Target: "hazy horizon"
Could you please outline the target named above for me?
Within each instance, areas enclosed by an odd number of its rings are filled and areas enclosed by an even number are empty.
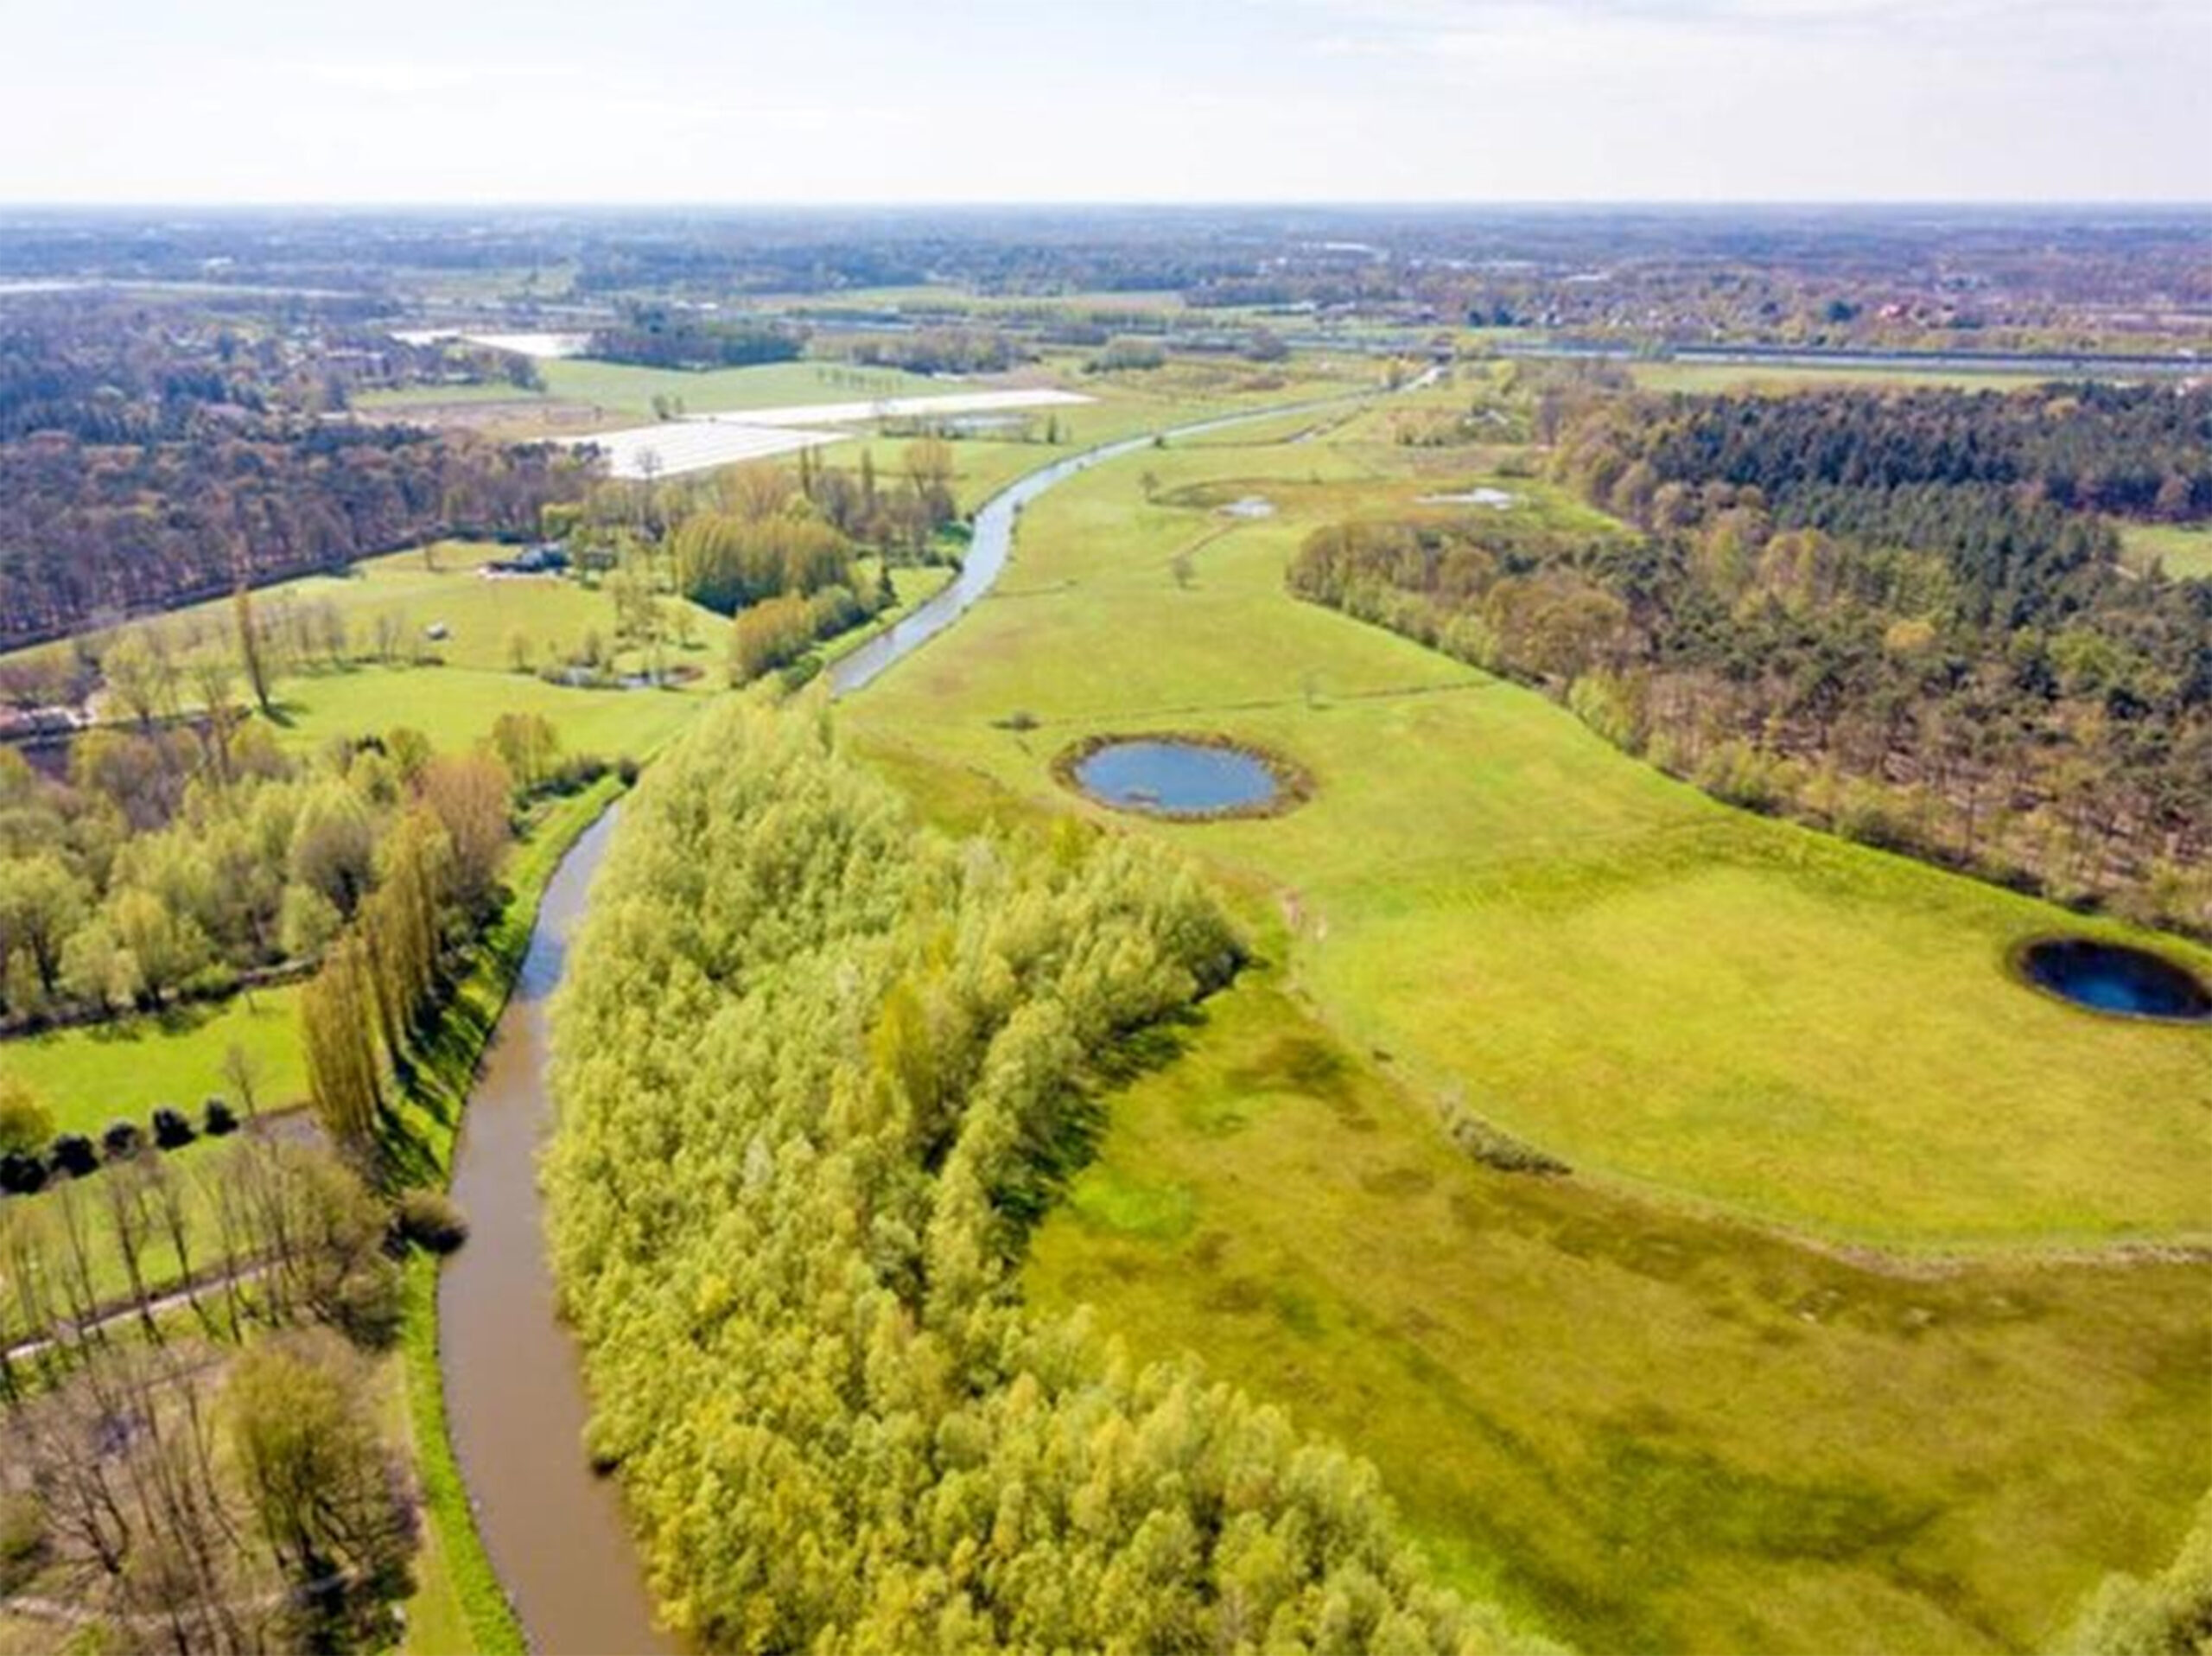
[[[1309,0],[1180,6],[1146,0],[1081,18],[989,0],[935,16],[870,0],[791,11],[675,0],[618,16],[575,3],[445,7],[399,0],[371,16],[319,15],[269,0],[213,0],[186,13],[128,0],[92,27],[58,10],[13,19],[0,84],[0,202],[24,207],[289,207],[1513,206],[2152,206],[2198,203],[2212,188],[2193,111],[2212,75],[2212,8],[2183,0],[1594,0],[1565,8],[1530,0]]]

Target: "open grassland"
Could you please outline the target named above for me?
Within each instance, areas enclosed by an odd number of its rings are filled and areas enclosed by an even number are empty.
[[[1065,810],[1184,844],[1241,895],[1267,964],[1207,1008],[1176,1059],[1116,1099],[1099,1157],[1038,1235],[1028,1287],[1047,1304],[1089,1301],[1144,1355],[1187,1349],[1373,1458],[1440,1564],[1591,1649],[1973,1651],[2044,1644],[2106,1570],[2162,1566],[2212,1474],[2212,1274],[2189,1249],[2088,1262],[2074,1252],[2129,1238],[2180,1242],[2212,1231],[2212,1032],[2105,1021],[2029,992],[2005,975],[2004,951],[2037,932],[2120,929],[1712,802],[1611,748],[1545,699],[1287,596],[1283,560],[1315,524],[1404,510],[1419,494],[1489,482],[1564,520],[1584,508],[1447,451],[1396,449],[1382,409],[1320,440],[1174,444],[1079,478],[1033,506],[999,594],[841,713],[861,748],[939,816],[957,821]],[[1107,816],[1052,780],[1052,756],[1087,735],[1173,728],[1224,732],[1288,754],[1318,779],[1314,800],[1275,819],[1179,825]],[[1495,1173],[1452,1143],[1441,1117],[1460,1110],[1568,1162],[1567,1179]],[[1238,520],[1220,507],[1256,494],[1276,515]]]
[[[486,578],[480,571],[487,562],[512,555],[515,548],[448,540],[364,560],[345,574],[309,576],[257,589],[252,598],[264,625],[278,624],[290,609],[332,608],[342,619],[351,654],[372,653],[379,626],[395,629],[403,657],[424,653],[446,666],[486,671],[509,671],[519,640],[534,665],[569,659],[592,633],[613,649],[617,618],[613,597],[606,587],[550,576]],[[232,640],[235,626],[232,599],[225,598],[179,608],[152,621],[181,644],[197,639]],[[688,630],[695,649],[671,651],[674,662],[719,663],[719,656],[702,657],[696,647],[721,639],[723,618],[679,597],[664,594],[662,600],[679,640]],[[641,661],[634,650],[614,655],[617,667],[637,667]],[[441,625],[447,635],[433,641],[426,632]]]
[[[1058,430],[1058,443],[1015,437],[960,436],[950,442],[954,464],[953,485],[963,510],[970,512],[1014,481],[1067,455],[1135,435],[1258,408],[1346,398],[1376,386],[1381,366],[1354,359],[1300,363],[1287,371],[1209,362],[1092,376],[1082,374],[1073,359],[1054,359],[1039,377],[1094,398],[1087,404],[1036,411],[1032,425],[1040,437],[1048,417]],[[857,470],[866,452],[880,477],[896,477],[911,436],[870,434],[817,450],[820,464]],[[1337,417],[1325,411],[1287,415],[1246,428],[1288,436]]]
[[[629,421],[654,418],[652,401],[656,396],[681,400],[687,412],[700,413],[787,404],[849,402],[859,398],[931,394],[949,388],[944,381],[899,370],[802,360],[702,372],[656,368],[572,357],[540,363],[550,398],[588,404]]]
[[[1874,389],[1939,386],[2011,391],[2050,382],[2050,375],[1978,369],[1842,364],[1814,366],[1677,361],[1655,361],[1625,364],[1637,385],[1649,391],[1703,394],[1726,392],[1767,392],[1777,395],[1808,388],[1838,386]]]
[[[1330,478],[1388,462],[1382,450],[1280,445],[1147,453],[1075,481],[1033,506],[1005,581],[950,645],[932,646],[855,706],[854,721],[876,742],[926,748],[1032,796],[1057,792],[1047,767],[1058,748],[1096,732],[1198,724],[1281,748],[1318,777],[1318,798],[1282,819],[1157,829],[1282,892],[1300,917],[1294,970],[1331,1022],[1363,1047],[1389,1050],[1408,1080],[1586,1169],[1853,1241],[1911,1246],[2212,1232],[2212,1181],[2205,1178],[2212,1032],[2100,1020],[2020,988],[2002,969],[2005,951],[2025,937],[2082,923],[2048,906],[1723,806],[1619,755],[1545,699],[1286,596],[1281,560],[1308,527],[1407,492]],[[1249,494],[1270,500],[1275,517],[1241,522],[1217,508]],[[1022,733],[994,727],[1020,712],[1042,727]],[[1138,468],[1157,474],[1154,503],[1135,488]]]
[[[16,1036],[0,1042],[0,1071],[28,1083],[55,1116],[57,1131],[96,1135],[112,1121],[125,1118],[143,1127],[156,1105],[174,1105],[197,1123],[204,1099],[218,1096],[231,1099],[234,1090],[224,1071],[232,1048],[242,1049],[253,1067],[257,1108],[264,1111],[283,1111],[303,1102],[307,1092],[304,1063],[297,1044],[297,985],[289,984],[245,990],[225,1000],[183,1003],[157,1013]]]
[[[1470,1589],[1496,1591],[1587,1650],[1958,1652],[2043,1646],[2105,1570],[2162,1563],[2212,1472],[2202,1265],[2065,1270],[2024,1264],[1923,1277],[1893,1274],[1585,1185],[1489,1171],[1454,1149],[1423,1106],[1357,1057],[1264,973],[1211,1004],[1184,1057],[1117,1097],[1103,1154],[1039,1235],[1027,1282],[1046,1305],[1091,1302],[1142,1353],[1188,1347],[1368,1455],[1441,1565]]]
[[[2145,570],[2154,562],[2162,566],[2166,575],[2176,579],[2212,579],[2212,525],[2126,524],[2121,527],[2123,557],[2130,566]]]
[[[702,695],[672,689],[589,690],[549,684],[531,675],[441,666],[404,667],[370,665],[303,675],[283,681],[279,697],[277,740],[300,751],[309,751],[334,737],[374,734],[406,725],[423,731],[440,751],[464,751],[487,736],[501,712],[543,713],[557,728],[564,754],[641,755],[679,727],[704,703]]]

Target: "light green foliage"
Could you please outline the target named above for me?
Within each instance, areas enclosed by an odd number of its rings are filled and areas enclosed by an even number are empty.
[[[2212,580],[2212,527],[2202,525],[2152,525],[2130,523],[2120,526],[2123,558],[2131,568],[2145,570],[2155,563],[2170,579]]]
[[[297,1588],[320,1585],[334,1575],[367,1589],[368,1614],[360,1626],[326,1623],[329,1611],[300,1608],[290,1633],[308,1646],[344,1649],[389,1637],[375,1619],[382,1602],[403,1589],[414,1538],[371,1411],[366,1365],[336,1336],[317,1330],[257,1341],[238,1355],[226,1382],[224,1398],[229,1435],[261,1533],[281,1572]]]
[[[1098,1067],[1231,969],[1236,946],[1187,869],[1132,841],[1081,832],[952,840],[918,830],[888,790],[830,755],[811,723],[731,709],[711,717],[645,779],[602,872],[556,1015],[560,1129],[548,1164],[556,1269],[588,1351],[594,1452],[620,1465],[665,1608],[706,1649],[1166,1651],[1238,1647],[1475,1652],[1503,1640],[1491,1621],[1426,1584],[1392,1532],[1370,1473],[1185,1364],[1135,1368],[1071,1319],[1029,1319],[1008,1277],[1028,1228],[1089,1138]]]
[[[2062,1656],[2200,1656],[2212,1646],[2212,1495],[2208,1495],[2177,1556],[2167,1568],[2146,1577],[2120,1572],[2101,1583],[2058,1647]]]
[[[17,1076],[0,1073],[0,1152],[41,1152],[54,1129],[53,1114],[32,1087]]]

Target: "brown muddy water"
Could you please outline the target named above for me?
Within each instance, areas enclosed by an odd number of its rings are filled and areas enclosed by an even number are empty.
[[[652,1623],[650,1601],[613,1481],[594,1475],[582,1443],[588,1411],[577,1350],[569,1328],[558,1320],[536,1181],[539,1150],[553,1124],[546,1074],[549,1004],[592,877],[613,834],[617,812],[610,809],[573,846],[548,885],[524,964],[471,1095],[457,1148],[452,1191],[471,1222],[469,1243],[445,1265],[439,1289],[441,1357],[449,1432],[491,1559],[534,1650],[544,1656],[642,1656],[677,1649]]]

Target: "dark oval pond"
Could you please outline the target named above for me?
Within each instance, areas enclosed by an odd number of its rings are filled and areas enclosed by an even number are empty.
[[[1276,802],[1282,786],[1266,761],[1237,748],[1173,739],[1131,739],[1103,745],[1079,760],[1073,767],[1074,781],[1089,796],[1113,807],[1169,816],[1194,817],[1270,809]]]
[[[2055,939],[2031,944],[2020,953],[2021,969],[2032,984],[2082,1006],[2105,1013],[2178,1021],[2212,1021],[2212,990],[2181,965],[2147,951],[2084,939]]]

